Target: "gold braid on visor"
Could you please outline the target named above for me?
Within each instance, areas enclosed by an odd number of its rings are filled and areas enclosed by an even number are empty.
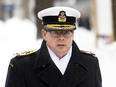
[[[52,24],[47,24],[47,27],[53,29],[74,29],[75,27],[75,25],[64,25]]]

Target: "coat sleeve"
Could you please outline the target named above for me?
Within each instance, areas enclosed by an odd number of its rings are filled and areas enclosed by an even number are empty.
[[[26,87],[25,84],[22,70],[21,69],[21,68],[17,62],[15,58],[11,60],[9,66],[7,74],[6,83],[5,82],[5,87]]]
[[[96,86],[94,87],[102,87],[102,81],[100,69],[98,60],[97,59],[96,68]]]

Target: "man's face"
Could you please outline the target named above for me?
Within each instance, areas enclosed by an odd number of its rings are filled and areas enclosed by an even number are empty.
[[[56,55],[57,56],[61,58],[62,57],[66,54],[67,54],[67,53],[69,50],[72,44],[72,43],[74,36],[74,32],[73,30],[71,34],[73,34],[69,37],[67,37],[63,36],[64,32],[66,35],[66,32],[65,31],[61,32],[63,31],[56,31],[58,32],[52,31],[52,33],[56,32],[54,33],[57,33],[61,35],[58,37],[54,37],[54,35],[52,34],[51,36],[51,32],[46,32],[43,28],[42,30],[42,34],[43,38],[46,42],[48,46]],[[62,32],[62,34],[59,33]],[[70,32],[69,30],[68,32]]]

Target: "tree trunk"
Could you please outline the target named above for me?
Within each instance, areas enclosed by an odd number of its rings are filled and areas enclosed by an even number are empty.
[[[42,38],[41,31],[43,27],[42,25],[42,21],[39,19],[38,19],[37,15],[39,11],[52,6],[53,4],[53,0],[36,0],[35,4],[36,2],[34,12],[36,17],[36,21],[37,29],[37,38]]]
[[[28,18],[29,20],[29,0],[21,0],[21,2],[23,6],[24,18]]]
[[[112,0],[112,5],[113,17],[113,31],[114,39],[116,42],[116,0]]]
[[[97,12],[96,0],[92,0],[92,14],[93,18],[92,16],[92,22],[93,24],[92,25],[95,33],[95,37],[96,41],[95,42],[95,46],[98,47],[98,36],[99,38],[98,33],[98,28],[97,19],[97,15],[96,10]]]
[[[0,0],[0,21],[2,18],[2,0]]]

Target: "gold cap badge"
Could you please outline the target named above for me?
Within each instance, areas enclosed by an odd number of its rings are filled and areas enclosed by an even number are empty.
[[[60,11],[60,13],[58,19],[59,22],[66,22],[66,15],[64,11]]]

